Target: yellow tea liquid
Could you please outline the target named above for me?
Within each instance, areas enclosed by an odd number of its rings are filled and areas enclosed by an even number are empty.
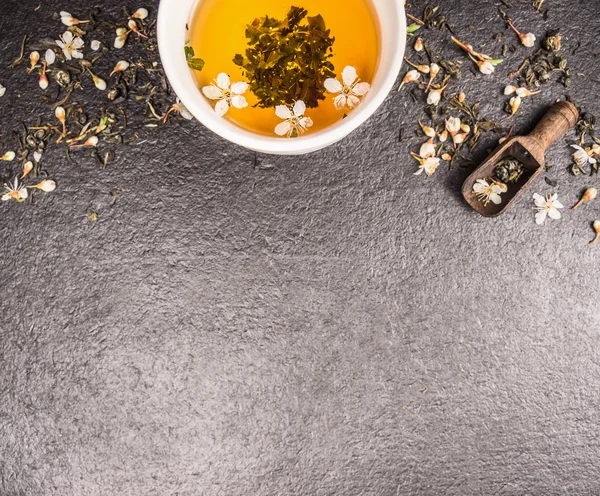
[[[232,83],[241,81],[248,82],[244,75],[244,69],[233,62],[235,54],[245,54],[249,41],[245,35],[246,27],[259,17],[267,16],[283,20],[292,6],[302,7],[308,11],[308,16],[321,15],[335,40],[333,47],[333,56],[330,60],[334,65],[337,78],[340,82],[343,69],[348,65],[354,66],[361,81],[371,83],[378,63],[379,45],[379,29],[370,0],[201,0],[188,29],[189,45],[194,48],[196,56],[205,60],[203,71],[193,71],[199,87],[210,85],[220,72],[228,73]],[[249,88],[244,95],[249,105],[242,109],[230,107],[225,117],[243,128],[263,135],[276,136],[274,129],[282,120],[276,116],[274,108],[259,108],[254,106],[258,100]],[[305,115],[313,120],[313,126],[309,128],[306,135],[321,130],[340,120],[351,109],[337,110],[333,103],[335,95],[326,92],[326,99],[319,101],[318,108],[308,108]]]

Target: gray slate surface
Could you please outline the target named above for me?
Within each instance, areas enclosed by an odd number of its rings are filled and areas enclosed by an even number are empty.
[[[599,251],[586,246],[593,235],[589,222],[600,216],[600,202],[541,227],[535,225],[528,198],[499,220],[482,220],[463,203],[458,190],[466,172],[441,167],[433,178],[413,177],[414,165],[407,153],[419,143],[398,143],[399,127],[411,133],[421,113],[407,94],[393,94],[370,122],[334,148],[300,158],[259,156],[222,141],[197,123],[177,123],[157,132],[148,132],[105,171],[86,156],[68,164],[57,150],[44,164],[59,186],[55,194],[39,195],[33,204],[0,204],[0,495],[44,495],[525,495],[600,494],[600,444]],[[525,2],[512,0],[517,24],[541,36],[547,27],[565,27],[566,47],[574,72],[582,72],[569,92],[590,111],[597,113],[599,2],[545,0],[550,10],[548,23]],[[0,24],[0,82],[10,89],[0,103],[1,131],[36,115],[35,81],[8,69],[24,33],[57,34],[61,27],[49,18],[53,10],[79,11],[73,3],[44,2],[38,13],[34,1],[4,0]],[[504,28],[493,0],[447,1],[442,5],[450,22],[473,43],[491,45],[491,36]],[[462,84],[471,99],[483,99],[482,113],[500,119],[506,73],[524,58],[520,49],[493,78],[476,78],[465,69]],[[560,142],[547,157],[562,201],[570,206],[587,185],[597,184],[597,178],[574,179],[566,171],[571,152]],[[515,124],[518,132],[528,131],[547,106],[566,91],[555,84],[525,104]],[[114,11],[123,5],[113,0],[98,0],[98,6]],[[89,209],[99,212],[98,223],[86,220]],[[126,189],[114,198],[108,194],[113,187]],[[536,192],[552,190],[540,179]],[[156,12],[156,0],[146,5]]]

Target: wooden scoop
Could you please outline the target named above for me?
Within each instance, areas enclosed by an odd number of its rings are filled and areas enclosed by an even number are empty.
[[[480,214],[487,217],[495,217],[504,213],[512,204],[520,198],[528,187],[534,182],[544,169],[546,149],[575,126],[579,119],[579,112],[573,104],[562,100],[552,106],[529,136],[514,137],[509,139],[504,143],[465,180],[462,189],[462,193],[467,202]],[[497,205],[490,201],[487,205],[478,200],[473,190],[473,186],[478,179],[488,179],[494,176],[494,169],[499,162],[506,157],[513,157],[523,164],[525,170],[520,179],[515,183],[509,183],[507,192],[502,194],[502,203]]]

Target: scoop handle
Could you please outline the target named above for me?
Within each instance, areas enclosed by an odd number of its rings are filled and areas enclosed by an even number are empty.
[[[552,144],[564,135],[577,124],[579,117],[579,112],[573,103],[562,101],[554,104],[549,110],[529,136],[540,148],[542,156]]]

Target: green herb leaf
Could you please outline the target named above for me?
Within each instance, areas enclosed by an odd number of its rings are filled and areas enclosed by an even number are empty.
[[[195,57],[195,53],[193,47],[189,46],[184,46],[184,50],[188,66],[193,70],[202,71],[205,64],[205,62],[203,59]]]
[[[410,36],[411,35],[420,29],[421,27],[420,25],[416,23],[411,23],[407,28],[407,32]]]

